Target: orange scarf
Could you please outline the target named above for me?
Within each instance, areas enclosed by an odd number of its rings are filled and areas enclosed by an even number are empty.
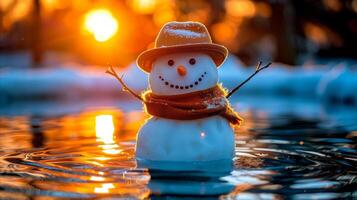
[[[231,123],[235,125],[240,125],[242,120],[239,116],[231,107],[226,97],[226,92],[221,86],[217,85],[214,87],[206,90],[194,92],[186,94],[174,95],[166,96],[168,95],[156,95],[149,91],[143,94],[144,101],[146,112],[154,116],[171,119],[182,120],[191,120],[203,118],[215,115],[219,115],[225,118]]]

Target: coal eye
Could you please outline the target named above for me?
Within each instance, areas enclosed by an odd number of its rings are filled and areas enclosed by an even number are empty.
[[[174,61],[170,59],[168,62],[169,67],[170,66],[173,66],[174,65]]]
[[[194,58],[191,58],[189,61],[190,64],[193,65],[197,62],[196,61]]]

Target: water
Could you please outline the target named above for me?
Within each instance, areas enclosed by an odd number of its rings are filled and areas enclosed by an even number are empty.
[[[27,199],[35,197],[39,199],[85,198],[112,199],[120,198],[155,199],[167,198],[184,199],[335,199],[357,197],[357,152],[356,148],[357,128],[357,115],[353,108],[333,108],[299,100],[282,100],[277,98],[263,101],[255,99],[241,99],[237,105],[245,121],[245,125],[236,130],[236,152],[233,169],[228,171],[179,171],[151,170],[137,165],[134,155],[135,138],[137,130],[146,117],[140,110],[140,105],[136,103],[120,102],[104,107],[96,105],[76,106],[49,104],[40,102],[27,105],[11,105],[0,107],[0,199]]]

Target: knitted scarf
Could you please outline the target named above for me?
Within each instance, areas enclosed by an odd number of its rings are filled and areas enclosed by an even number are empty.
[[[221,86],[217,85],[216,86],[202,91],[199,91],[186,94],[174,95],[159,95],[153,94],[150,90],[143,94],[143,96],[146,112],[154,116],[171,119],[182,120],[191,120],[203,118],[215,115],[219,115],[225,118],[231,123],[235,125],[240,125],[242,120],[239,116],[231,107],[226,97],[226,92]]]

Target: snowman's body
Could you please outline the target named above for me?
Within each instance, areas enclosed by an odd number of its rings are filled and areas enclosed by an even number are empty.
[[[139,132],[137,143],[138,147],[136,153],[138,158],[160,161],[206,161],[230,159],[232,158],[234,151],[234,134],[227,120],[219,116],[214,116],[195,120],[189,120],[185,121],[181,120],[174,120],[155,117],[148,120],[141,128]]]
[[[154,116],[146,121],[139,131],[137,141],[136,156],[141,159],[157,161],[207,161],[231,159],[234,153],[234,133],[228,120],[218,115],[192,120],[182,120],[168,119]],[[153,93],[159,95],[180,95],[205,90],[213,87],[217,85],[218,79],[217,67],[211,57],[202,53],[183,53],[167,54],[156,59],[153,63],[151,72],[149,75],[150,88]]]

